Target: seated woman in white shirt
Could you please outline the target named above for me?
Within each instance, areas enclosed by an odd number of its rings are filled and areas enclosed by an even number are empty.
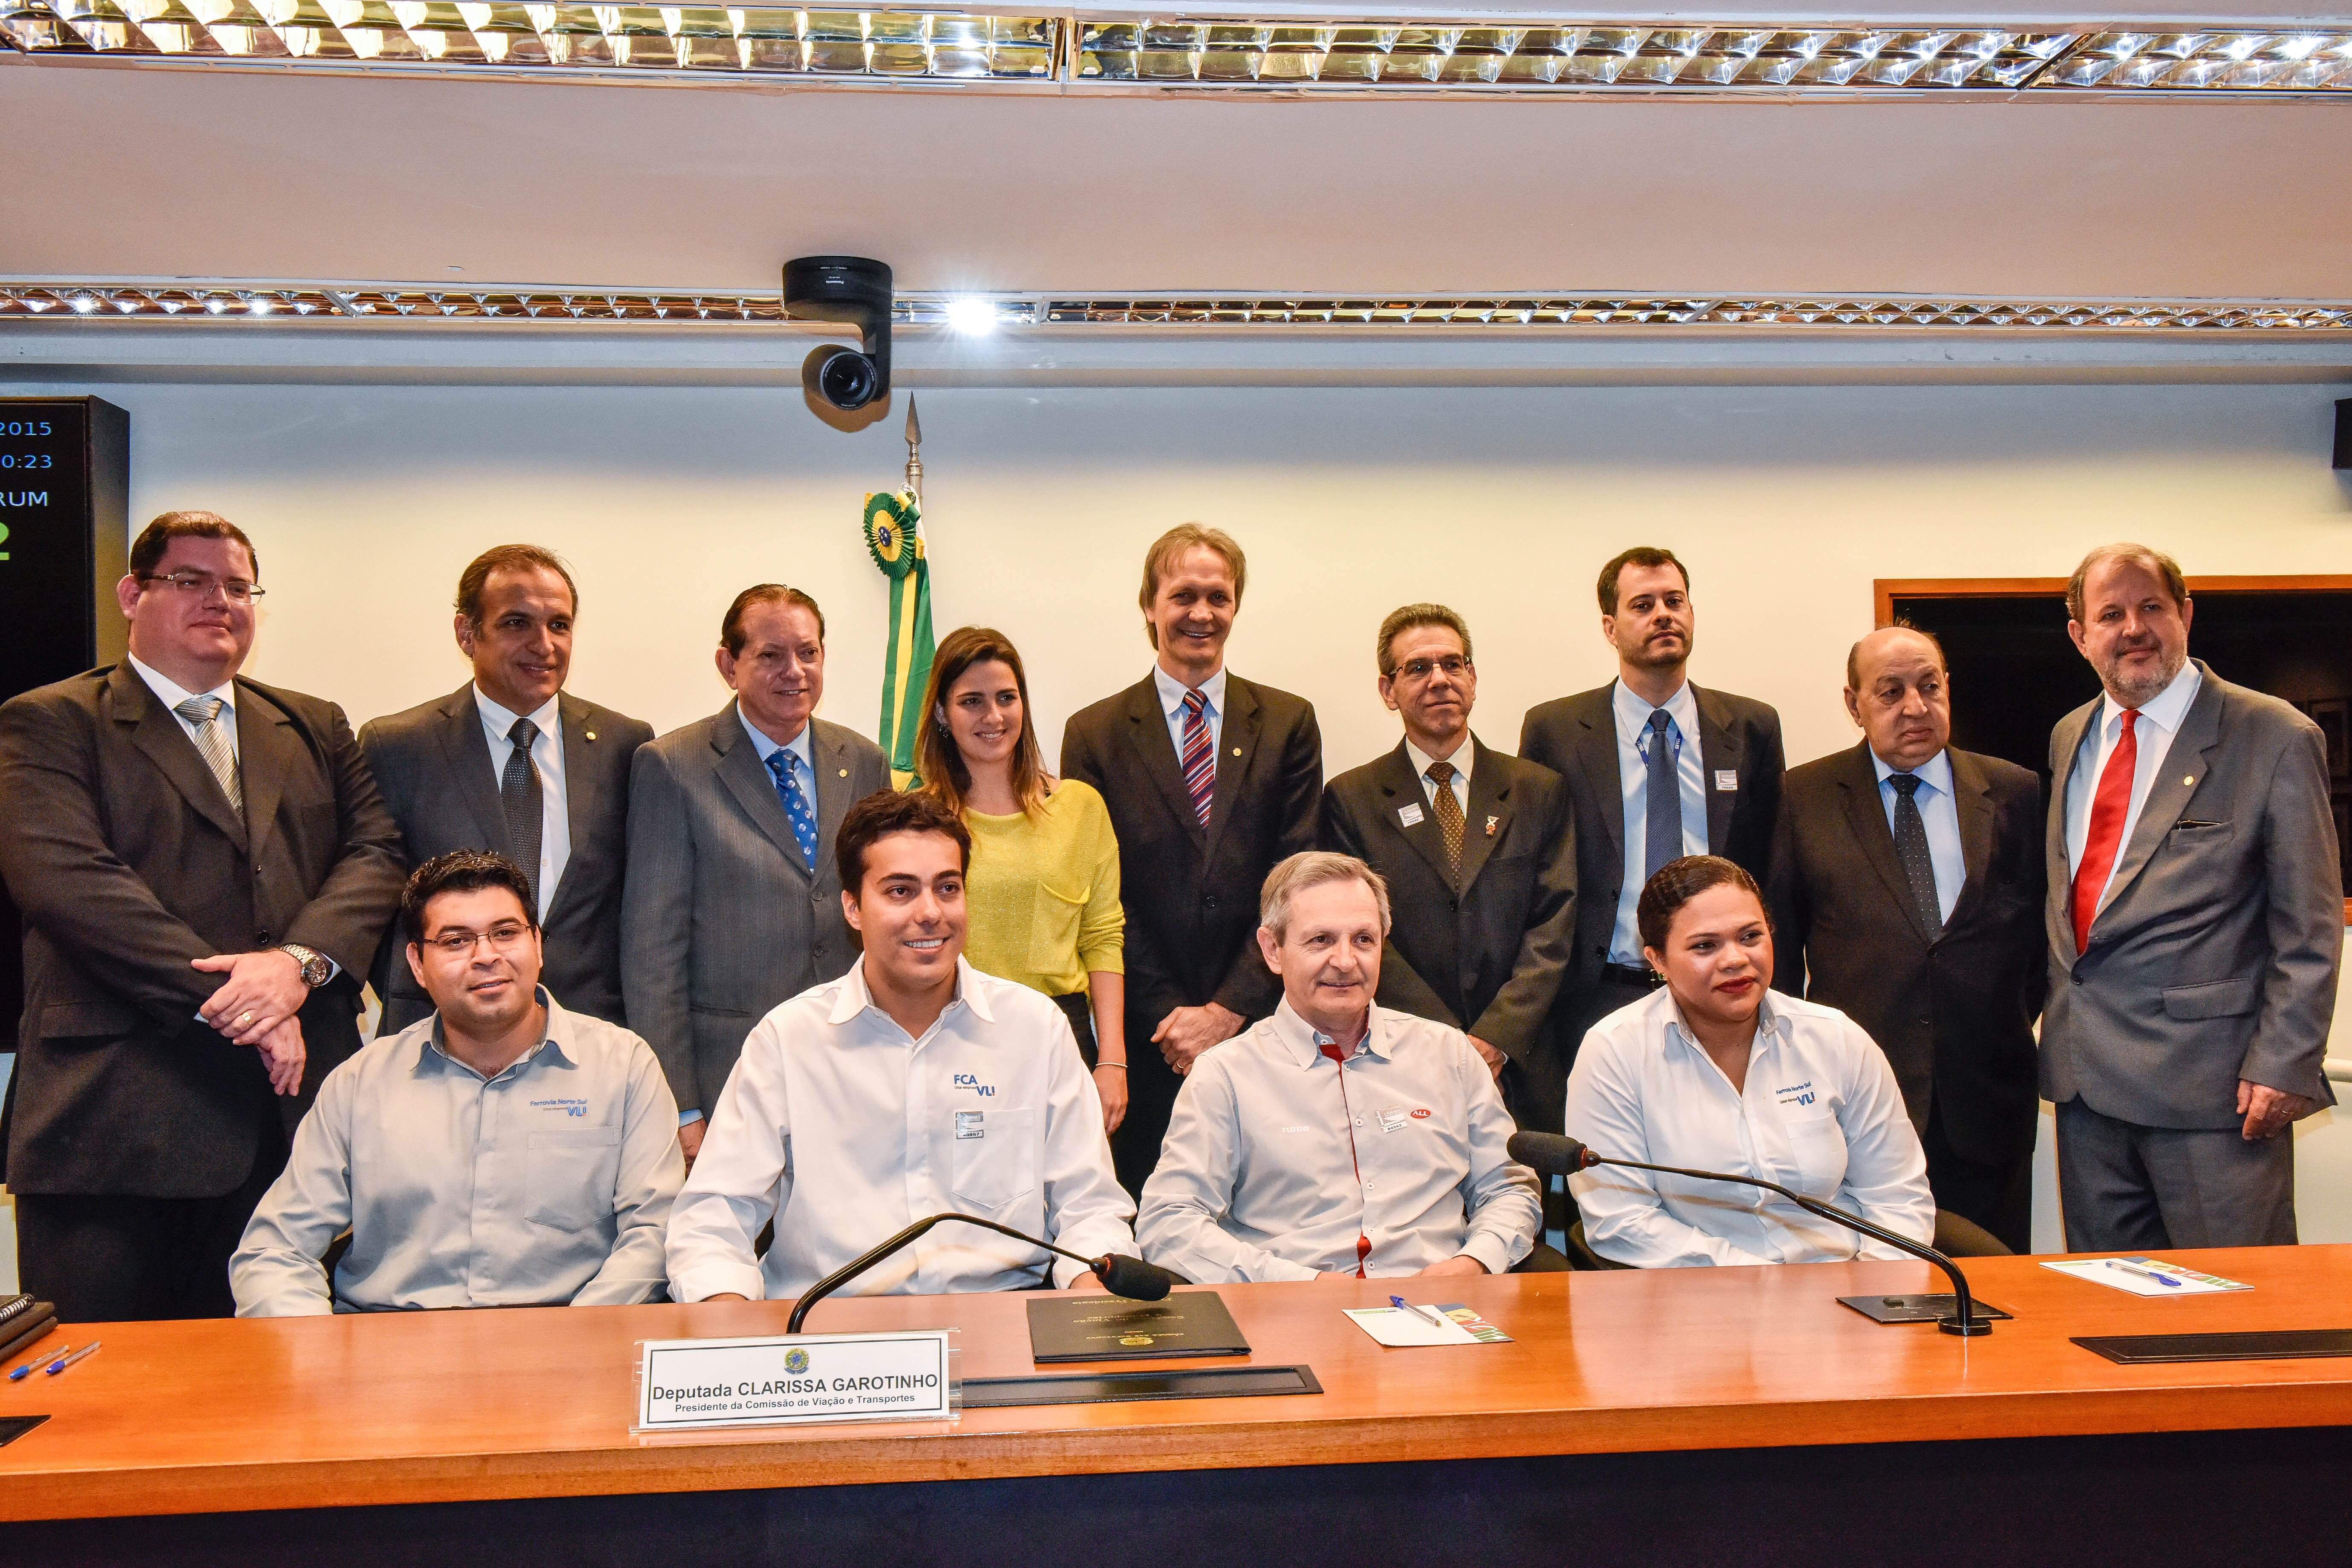
[[[1636,914],[1645,958],[1666,984],[1602,1019],[1585,1035],[1568,1083],[1565,1131],[1604,1156],[1757,1176],[1847,1210],[1892,1232],[1929,1242],[1936,1218],[1922,1149],[1885,1055],[1862,1028],[1836,1009],[1771,991],[1773,937],[1755,882],[1741,867],[1718,857],[1684,857],[1661,868],[1643,889]],[[1902,1253],[1756,1188],[1600,1166],[1570,1177],[1589,1246],[1605,1259],[1640,1267],[1789,1263],[1903,1257]]]

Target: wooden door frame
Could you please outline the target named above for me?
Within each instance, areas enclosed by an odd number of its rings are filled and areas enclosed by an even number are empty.
[[[1874,580],[1874,627],[1885,627],[1895,620],[1894,600],[1906,597],[1954,598],[2040,596],[2064,597],[2069,579],[2047,577],[1989,578],[1881,579]],[[2315,574],[2308,575],[2236,575],[2190,576],[2186,579],[2191,599],[2200,593],[2224,595],[2238,593],[2352,593],[2352,574]],[[2345,899],[2345,923],[2352,928],[2352,896]]]

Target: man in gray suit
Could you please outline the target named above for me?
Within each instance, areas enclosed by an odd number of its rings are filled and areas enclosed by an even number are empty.
[[[638,750],[632,773],[621,973],[628,1026],[648,1042],[664,1067],[680,1110],[680,1142],[690,1162],[698,1152],[707,1122],[753,1024],[782,1001],[848,970],[859,950],[845,922],[831,846],[850,805],[891,784],[886,755],[863,735],[813,717],[823,695],[824,620],[814,600],[798,589],[765,583],[739,594],[724,618],[716,665],[737,698],[718,714],[665,735]]]
[[[484,552],[461,573],[456,600],[455,637],[475,671],[471,681],[451,695],[368,723],[359,740],[402,834],[412,867],[458,848],[486,850],[513,860],[531,880],[543,942],[542,983],[568,1012],[624,1023],[618,968],[630,760],[653,733],[649,725],[564,692],[577,611],[576,586],[562,560],[538,545],[507,544]],[[394,923],[377,955],[373,979],[383,1006],[379,1037],[394,1035],[435,1011],[404,955],[404,937]]]
[[[2116,543],[2091,552],[2068,585],[2069,635],[2100,675],[2105,696],[2063,718],[2052,735],[2053,799],[2045,838],[2052,974],[2042,1034],[2042,1092],[2057,1105],[2059,1178],[2069,1251],[2109,1251],[2295,1243],[2291,1124],[2334,1100],[2322,1071],[2343,938],[2342,886],[2321,731],[2285,702],[2224,681],[2186,652],[2193,605],[2176,562],[2142,545]]]

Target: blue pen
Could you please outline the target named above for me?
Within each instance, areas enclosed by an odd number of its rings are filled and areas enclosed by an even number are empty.
[[[2183,1285],[2183,1281],[2149,1268],[2144,1268],[2118,1259],[2110,1258],[2106,1260],[2111,1266],[2135,1275],[2151,1279],[2168,1287],[2178,1288]]]
[[[1442,1329],[1446,1325],[1445,1321],[1433,1310],[1414,1306],[1406,1302],[1400,1297],[1391,1294],[1391,1300],[1393,1307],[1419,1317],[1425,1317],[1433,1325]]]
[[[93,1342],[81,1349],[49,1364],[46,1369],[47,1375],[56,1376],[101,1349],[100,1342]]]
[[[53,1360],[63,1360],[71,1351],[71,1345],[59,1345],[52,1351],[39,1353],[9,1373],[9,1380],[13,1382],[21,1381]]]

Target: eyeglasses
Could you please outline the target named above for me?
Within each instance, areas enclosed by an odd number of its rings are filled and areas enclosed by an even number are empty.
[[[530,932],[530,927],[516,922],[504,922],[485,932],[452,931],[428,939],[423,945],[435,949],[447,958],[458,960],[469,958],[478,943],[487,941],[494,952],[504,954],[517,949]]]
[[[163,583],[175,589],[196,596],[200,602],[209,599],[216,589],[230,605],[247,605],[264,596],[267,590],[253,583],[243,579],[221,579],[207,574],[193,572],[178,572],[166,574],[141,574],[137,579],[143,584]]]
[[[1434,672],[1441,671],[1450,678],[1458,679],[1469,670],[1471,665],[1467,659],[1459,656],[1448,656],[1438,659],[1418,658],[1406,661],[1397,667],[1396,677],[1416,681],[1426,680]]]

